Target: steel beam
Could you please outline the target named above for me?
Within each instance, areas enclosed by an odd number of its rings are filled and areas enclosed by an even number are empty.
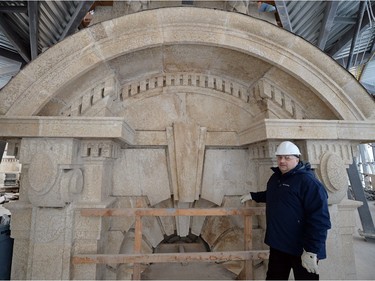
[[[339,3],[339,1],[331,1],[326,3],[327,7],[327,10],[324,15],[321,32],[320,32],[318,40],[318,44],[317,44],[320,49],[324,51],[325,46],[327,41],[334,22],[335,17]]]
[[[357,209],[360,217],[363,230],[358,232],[360,235],[371,241],[375,242],[375,230],[374,225],[366,198],[364,192],[363,187],[355,161],[354,160],[347,170],[351,186],[352,192],[353,190],[354,199],[363,203],[363,205]]]
[[[1,163],[5,149],[6,145],[6,142],[1,140],[0,141],[0,163]]]
[[[281,21],[283,28],[291,32],[293,32],[293,30],[290,19],[286,4],[286,2],[284,1],[275,1],[275,5]]]
[[[39,21],[39,1],[29,1],[28,4],[29,27],[30,52],[31,60],[35,59],[38,55],[38,37],[39,33],[38,29]]]
[[[357,21],[355,27],[355,31],[354,35],[352,39],[349,55],[346,67],[347,71],[351,66],[351,64],[357,39],[360,33],[363,19],[364,14],[366,7],[366,1],[361,1],[359,7]]]
[[[90,10],[95,1],[80,1],[71,18],[67,24],[64,30],[59,39],[59,41],[63,40],[66,37],[74,33],[79,26],[81,22],[85,16]]]
[[[13,29],[6,20],[4,16],[0,12],[0,31],[4,34],[14,47],[17,51],[27,63],[30,62],[30,54],[28,46],[24,45],[20,36],[16,33],[15,33]]]

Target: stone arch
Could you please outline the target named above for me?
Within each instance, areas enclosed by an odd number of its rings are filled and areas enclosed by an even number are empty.
[[[243,217],[233,216],[228,216],[223,218],[207,216],[208,217],[191,217],[190,225],[191,229],[188,236],[181,237],[189,239],[194,236],[197,238],[195,242],[201,244],[193,248],[195,252],[199,247],[201,252],[209,251],[213,252],[230,251],[242,251],[244,242],[243,237],[244,230],[243,227]],[[142,253],[151,253],[157,249],[162,249],[163,244],[169,240],[176,240],[181,246],[181,241],[186,239],[178,240],[177,223],[178,217],[153,217],[143,219],[143,224],[144,228],[150,228],[142,235]],[[133,254],[134,252],[135,227],[133,219],[120,221],[116,219],[111,222],[111,229],[116,230],[120,229],[124,234],[113,254]],[[118,265],[108,265],[104,279],[108,279],[113,274],[117,280],[131,279],[133,270],[133,264],[120,264]],[[218,263],[217,270],[223,270],[229,273],[234,277],[239,275],[244,267],[244,261],[226,261],[228,262]],[[204,207],[209,208],[219,207],[212,202],[201,199],[194,203],[195,207],[200,208]],[[169,199],[152,206],[156,208],[173,208],[173,201]],[[121,207],[137,199],[133,198],[125,198],[115,207]],[[229,197],[224,199],[224,206],[232,206],[236,204],[234,199]],[[260,236],[264,235],[264,230],[257,228],[253,230],[254,236]],[[141,264],[141,272],[146,271],[150,264]],[[260,240],[256,246],[255,244],[256,249],[262,249]],[[142,201],[142,205],[147,206],[146,197]],[[258,225],[258,217],[255,217],[254,225]],[[259,268],[262,266],[258,266],[255,274],[259,274]],[[171,247],[168,247],[167,253],[171,251]],[[156,251],[160,254],[164,251]],[[191,242],[184,243],[185,246]],[[159,234],[164,233],[164,237]],[[168,245],[172,246],[173,243]]]
[[[320,59],[323,54],[317,49],[300,38],[267,23],[247,16],[215,10],[181,7],[146,11],[118,18],[95,25],[70,37],[48,50],[27,67],[1,91],[1,113],[9,116],[22,115],[37,115],[48,102],[60,91],[97,68],[102,67],[109,73],[115,74],[108,62],[123,55],[154,47],[167,48],[176,44],[199,46],[217,46],[254,57],[270,65],[270,70],[265,75],[281,70],[300,81],[304,85],[321,101],[329,107],[338,119],[361,120],[375,117],[368,102],[370,99],[363,88],[348,73],[329,58]],[[168,61],[164,61],[162,72],[168,68]]]

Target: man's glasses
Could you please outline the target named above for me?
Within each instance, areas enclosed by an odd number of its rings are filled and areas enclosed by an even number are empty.
[[[279,155],[275,157],[278,159],[276,160],[280,160],[279,161],[283,159],[286,159],[284,160],[289,161],[296,158],[299,158],[294,155]]]

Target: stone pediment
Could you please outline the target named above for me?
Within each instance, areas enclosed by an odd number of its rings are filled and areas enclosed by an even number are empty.
[[[155,77],[152,73],[170,73],[174,75],[181,73],[192,73],[214,77],[219,77],[223,80],[236,81],[250,90],[263,77],[278,89],[303,106],[309,114],[308,118],[336,119],[361,120],[374,118],[373,101],[345,70],[337,68],[335,62],[328,59],[319,59],[321,54],[311,45],[283,30],[275,32],[264,32],[273,26],[248,16],[206,9],[194,9],[194,17],[188,16],[190,8],[168,8],[138,13],[100,23],[71,36],[56,46],[48,50],[27,67],[0,92],[0,113],[10,115],[58,115],[55,106],[60,110],[61,104],[80,103],[78,97],[92,86],[105,81],[105,77],[111,77],[115,79],[114,87],[123,87],[133,81],[141,81],[140,76]],[[139,20],[149,23],[134,29],[129,28]],[[102,116],[110,116],[112,112],[101,112]]]

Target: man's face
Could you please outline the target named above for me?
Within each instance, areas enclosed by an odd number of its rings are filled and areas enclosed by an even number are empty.
[[[282,174],[284,174],[296,167],[299,162],[299,158],[293,155],[279,155],[278,154],[277,159],[278,166]]]

